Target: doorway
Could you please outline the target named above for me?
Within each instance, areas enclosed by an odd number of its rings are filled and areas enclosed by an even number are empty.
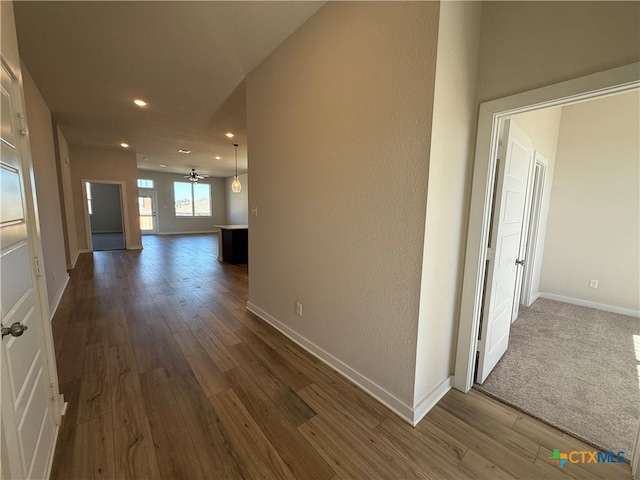
[[[491,280],[487,275],[492,252],[488,247],[492,226],[490,221],[497,190],[494,188],[497,170],[497,155],[499,148],[499,127],[503,120],[516,114],[530,112],[550,107],[563,106],[618,93],[630,91],[640,87],[637,63],[577,79],[486,103],[481,106],[479,121],[468,237],[457,353],[453,386],[462,391],[470,390],[476,375],[477,359],[485,345],[479,335],[480,321],[487,304],[483,302],[486,286]],[[637,458],[639,445],[635,445],[633,458]]]
[[[84,181],[84,192],[88,235],[88,243],[91,251],[98,251],[121,250],[126,249],[122,185],[118,183],[106,183],[98,181]]]
[[[138,194],[138,199],[139,217],[141,234],[157,234],[158,230],[157,219],[157,197],[155,191],[147,191]]]

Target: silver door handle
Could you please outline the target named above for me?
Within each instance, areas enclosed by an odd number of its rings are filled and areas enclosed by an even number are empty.
[[[516,259],[515,264],[516,262],[516,266],[517,265],[525,266],[525,259],[519,260]]]
[[[18,337],[22,335],[28,328],[27,326],[19,322],[14,322],[11,327],[7,327],[1,326],[1,333],[2,337],[9,335],[14,337]]]

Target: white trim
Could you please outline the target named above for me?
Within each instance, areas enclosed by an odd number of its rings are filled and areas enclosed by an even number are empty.
[[[50,321],[52,321],[55,314],[58,308],[60,302],[68,284],[70,279],[70,277],[67,273],[63,283],[54,297],[54,301],[53,306],[50,310]]]
[[[142,250],[143,248],[143,246],[141,245],[135,245],[127,247],[127,250]]]
[[[474,383],[475,363],[481,306],[483,297],[489,227],[491,215],[498,143],[498,128],[501,120],[515,114],[529,112],[549,107],[566,105],[604,96],[634,90],[640,87],[640,63],[635,63],[601,72],[480,104],[474,163],[464,270],[454,378],[454,388],[466,392]]]
[[[632,458],[631,464],[632,474],[633,479],[640,480],[640,426],[637,427],[635,441],[631,454]]]
[[[636,310],[605,304],[565,296],[542,292],[540,292],[538,297],[542,298],[580,306],[591,308],[608,312],[640,318],[640,310]]]
[[[453,381],[453,376],[449,376],[433,389],[414,407],[413,418],[413,426],[416,426],[427,414],[449,391],[452,387]]]
[[[220,231],[219,229],[218,229],[213,229],[215,230],[194,231],[190,231],[170,232],[158,232],[157,236],[158,235],[175,235],[196,234],[216,233]]]
[[[80,254],[88,253],[92,253],[92,250],[86,249],[80,249],[78,252],[78,257],[76,257],[76,261]],[[74,265],[75,267],[75,262]]]
[[[62,417],[66,412],[68,404],[67,402],[64,402],[64,398],[61,393],[58,397],[62,402],[62,407],[60,412],[56,412],[54,432],[53,437],[54,439],[48,456],[47,463],[46,473],[45,478],[50,479],[54,458],[55,460],[55,452],[57,445],[59,437]]]
[[[290,328],[254,304],[247,302],[247,309],[272,326],[315,357],[319,359],[387,407],[408,423],[414,426],[414,412],[412,408],[389,392],[323,349]]]
[[[83,251],[78,250],[76,253],[75,257],[72,261],[70,265],[68,263],[67,268],[70,269],[74,269],[80,254]]]

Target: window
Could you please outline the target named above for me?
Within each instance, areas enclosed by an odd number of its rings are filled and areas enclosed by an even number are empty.
[[[88,211],[89,215],[93,215],[92,208],[92,201],[91,184],[87,181],[85,185],[86,187],[86,192]]]
[[[149,179],[138,179],[137,182],[137,186],[140,188],[154,188],[154,181]]]
[[[187,216],[191,217],[198,216],[211,216],[211,190],[209,184],[204,184],[181,182],[174,182],[175,216]]]

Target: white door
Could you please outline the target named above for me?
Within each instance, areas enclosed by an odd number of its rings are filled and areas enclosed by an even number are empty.
[[[495,199],[491,233],[489,261],[481,325],[481,337],[478,345],[479,357],[476,381],[482,384],[507,349],[512,315],[518,269],[523,268],[517,263],[520,247],[527,188],[532,164],[533,150],[532,142],[526,135],[513,121],[506,120],[504,131],[504,141],[500,150]]]
[[[20,145],[17,110],[21,110],[21,87],[16,78],[6,69],[4,60],[2,64],[1,93],[0,175],[1,179],[0,225],[0,311],[3,330],[0,351],[1,428],[2,472],[3,478],[45,478],[50,464],[56,433],[56,406],[50,386],[52,384],[48,361],[47,341],[36,273],[36,261],[34,257],[33,229],[23,173],[22,151]],[[13,335],[8,333],[4,328],[13,330]]]
[[[138,193],[138,197],[139,213],[141,234],[157,234],[157,209],[156,192],[152,191]]]

